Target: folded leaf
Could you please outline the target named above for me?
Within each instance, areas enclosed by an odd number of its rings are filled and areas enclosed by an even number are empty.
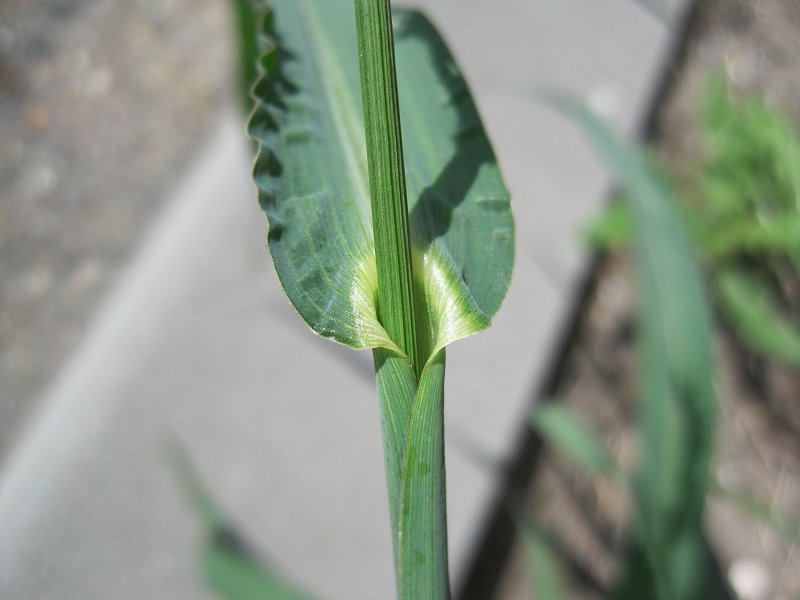
[[[605,450],[596,434],[573,414],[565,408],[549,401],[535,410],[531,419],[532,424],[542,437],[559,451],[582,468],[592,473],[603,476],[612,476],[616,474],[617,468],[612,458]]]
[[[249,125],[250,134],[262,145],[254,170],[260,201],[269,221],[268,242],[277,274],[293,306],[310,327],[322,336],[353,347],[397,349],[377,319],[375,257],[372,236],[353,7],[350,0],[274,0],[275,16],[268,19],[273,49],[261,60],[265,73],[255,89],[257,106]],[[396,54],[415,275],[421,285],[428,356],[449,343],[486,328],[498,308],[508,287],[513,260],[514,234],[509,198],[465,82],[435,30],[420,13],[408,10],[394,11]]]
[[[800,263],[800,213],[787,213],[779,218],[768,220],[759,220],[753,214],[721,228],[710,227],[707,223],[700,231],[701,235],[698,240],[702,253],[711,261],[720,262],[724,260],[730,261],[750,256],[763,259],[768,256],[786,254],[793,262]]]

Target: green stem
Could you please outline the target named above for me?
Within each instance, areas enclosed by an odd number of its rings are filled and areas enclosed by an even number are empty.
[[[425,365],[425,349],[415,315],[415,296],[396,74],[390,0],[355,0],[356,22],[377,272],[377,304],[379,321],[406,356],[378,348],[374,353],[381,409],[398,597],[404,600],[446,600],[449,596],[445,486],[443,404],[445,358],[442,350]]]
[[[422,367],[417,340],[408,212],[399,111],[390,0],[355,0],[356,23],[364,116],[370,192],[377,267],[378,290],[377,307],[379,320],[391,338],[409,358],[418,378]]]

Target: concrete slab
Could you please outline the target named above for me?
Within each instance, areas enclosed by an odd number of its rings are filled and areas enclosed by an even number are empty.
[[[295,315],[278,286],[263,245],[264,222],[254,200],[241,124],[231,116],[224,118],[217,137],[177,195],[79,351],[54,382],[39,413],[0,474],[0,593],[5,598],[212,598],[201,582],[195,557],[200,531],[174,484],[162,453],[164,441],[173,435],[183,442],[224,508],[264,555],[317,596],[329,599],[392,598],[393,577],[380,439],[370,354],[347,350],[314,337]],[[622,0],[504,0],[492,3],[475,0],[432,0],[422,3],[448,39],[473,88],[513,195],[519,238],[516,271],[507,302],[489,333],[455,344],[449,352],[447,392],[448,498],[452,575],[458,579],[479,529],[497,478],[497,468],[507,457],[572,302],[572,293],[587,262],[576,241],[576,230],[601,203],[609,181],[573,126],[520,93],[533,83],[553,85],[584,97],[628,132],[640,124],[672,38],[668,27],[636,3]]]

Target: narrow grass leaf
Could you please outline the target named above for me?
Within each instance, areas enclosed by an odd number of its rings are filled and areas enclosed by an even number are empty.
[[[532,588],[535,593],[536,600],[566,600],[568,597],[565,589],[562,570],[557,557],[546,534],[540,526],[534,523],[523,522],[518,526],[524,546],[525,557]]]
[[[221,597],[232,600],[311,600],[309,596],[293,589],[276,575],[268,570],[237,544],[233,545],[223,537],[209,542],[204,549],[202,559],[204,574],[209,584]]]
[[[740,269],[729,268],[720,271],[713,279],[722,310],[734,325],[737,333],[750,348],[766,356],[796,368],[800,368],[800,328],[782,315],[774,299],[766,286],[753,276]]]
[[[608,477],[616,475],[617,471],[616,464],[603,447],[596,435],[569,410],[552,402],[548,402],[535,409],[531,418],[531,423],[538,433],[553,447],[577,465],[591,473],[601,476]]]
[[[708,318],[699,277],[693,262],[682,226],[677,216],[671,191],[657,174],[644,153],[619,141],[603,123],[582,106],[564,98],[554,100],[578,121],[625,189],[630,208],[641,316],[639,349],[640,355],[639,409],[643,456],[634,484],[638,513],[638,548],[632,548],[632,560],[642,568],[629,570],[628,577],[622,584],[619,597],[640,597],[648,593],[663,599],[701,597],[705,583],[699,559],[702,547],[701,522],[709,479],[709,470],[715,424],[715,404],[712,382],[712,366]]]
[[[707,158],[698,179],[706,214],[716,227],[727,225],[726,220],[744,215],[766,219],[797,213],[800,202],[800,140],[787,120],[762,100],[756,99],[734,102],[732,92],[723,75],[710,78],[705,91],[700,121]]]
[[[590,221],[583,233],[584,238],[590,246],[603,249],[627,246],[630,242],[631,232],[630,214],[626,203],[621,199],[616,199],[608,205],[602,213]]]
[[[790,214],[764,221],[755,219],[752,215],[729,224],[722,228],[714,228],[707,225],[697,228],[702,234],[702,239],[698,240],[702,253],[711,263],[719,263],[725,260],[731,261],[747,257],[764,258],[770,255],[784,254],[800,265],[800,213]]]
[[[205,531],[205,540],[201,554],[203,573],[210,587],[227,600],[310,600],[309,596],[297,590],[274,571],[261,563],[229,524],[201,481],[184,450],[175,444],[169,448],[168,456],[177,480],[190,504],[195,511]]]

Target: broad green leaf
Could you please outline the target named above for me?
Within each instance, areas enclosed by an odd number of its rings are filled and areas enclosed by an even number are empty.
[[[169,457],[178,482],[205,530],[205,541],[201,555],[203,573],[210,587],[227,600],[309,600],[309,596],[297,590],[271,569],[261,563],[228,523],[201,481],[183,449],[174,445],[169,450]]]
[[[595,474],[603,476],[613,476],[618,472],[613,460],[603,447],[595,433],[591,430],[573,414],[569,410],[550,401],[535,409],[531,419],[532,425],[546,441],[583,469]]]
[[[776,360],[796,368],[800,368],[800,331],[797,326],[783,316],[767,287],[745,271],[729,268],[716,273],[714,281],[721,307],[745,343],[754,350]]]
[[[368,182],[353,12],[351,0],[274,0],[274,50],[261,60],[266,72],[256,88],[257,107],[249,125],[251,134],[262,146],[254,171],[260,199],[269,221],[268,242],[278,276],[296,311],[317,334],[356,348],[398,349],[376,318],[376,268],[370,221]],[[429,356],[447,344],[485,328],[499,307],[508,286],[513,259],[514,234],[508,195],[465,83],[439,36],[423,16],[411,10],[394,11],[396,55],[415,278],[424,290],[423,331]]]
[[[641,556],[640,569],[631,569],[620,593],[621,597],[643,597],[644,590],[665,599],[696,597],[704,583],[697,559],[701,550],[701,521],[709,479],[709,468],[715,424],[715,402],[711,377],[712,367],[708,318],[699,277],[692,260],[684,232],[675,211],[672,193],[655,171],[643,153],[620,142],[607,127],[582,106],[568,100],[557,99],[556,103],[576,118],[622,184],[630,207],[640,308],[639,371],[639,418],[643,454],[634,487],[638,513],[638,550],[634,546],[632,557]],[[643,566],[651,571],[652,588],[641,578],[647,573]]]

